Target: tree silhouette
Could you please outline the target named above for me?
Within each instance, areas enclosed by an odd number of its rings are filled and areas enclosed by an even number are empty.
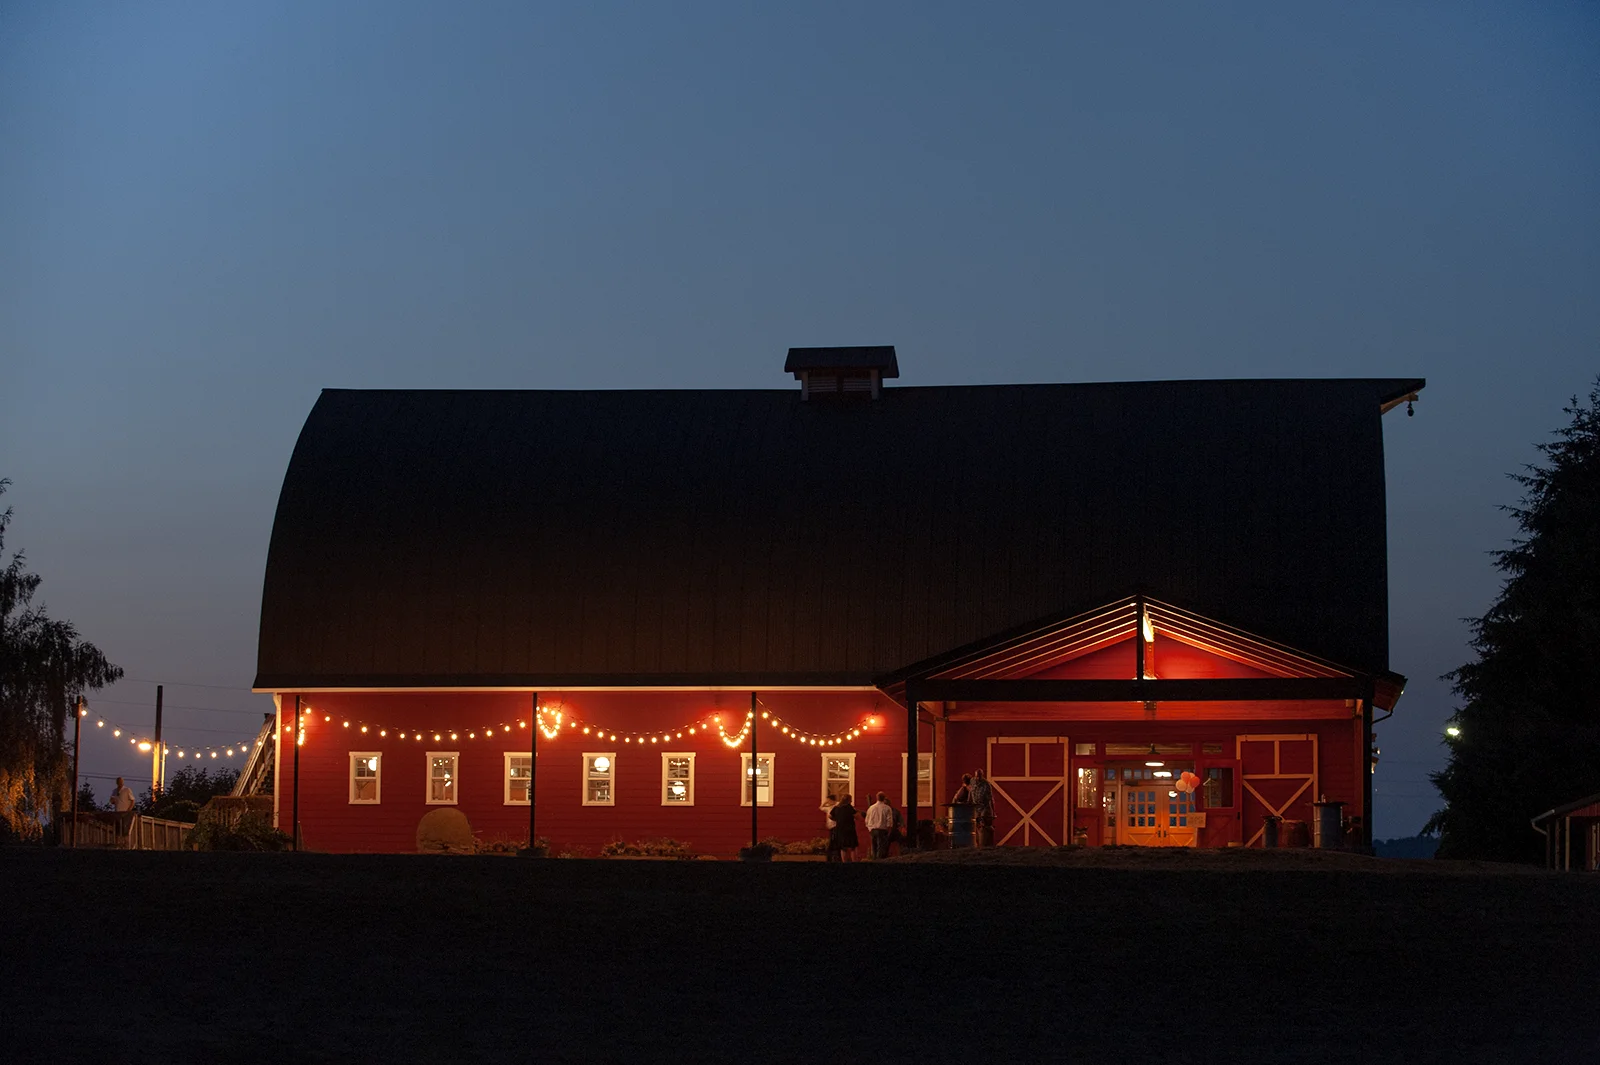
[[[1529,819],[1561,803],[1600,791],[1600,691],[1594,683],[1592,666],[1600,654],[1600,382],[1598,378],[1585,406],[1575,398],[1566,410],[1572,421],[1539,449],[1547,461],[1513,477],[1526,490],[1519,507],[1507,507],[1524,535],[1509,548],[1495,552],[1495,566],[1508,576],[1496,601],[1473,625],[1475,660],[1447,675],[1463,702],[1447,729],[1448,766],[1431,777],[1448,804],[1430,819],[1425,831],[1440,831],[1439,857],[1519,861],[1539,861],[1543,846]]]
[[[45,823],[65,803],[70,803],[69,757],[65,725],[81,694],[119,679],[123,674],[95,646],[80,639],[71,622],[50,619],[43,605],[32,604],[42,578],[27,571],[23,554],[17,551],[0,573],[0,838],[39,839]],[[8,507],[0,516],[0,558],[13,511]],[[0,495],[10,486],[9,480],[0,479]]]

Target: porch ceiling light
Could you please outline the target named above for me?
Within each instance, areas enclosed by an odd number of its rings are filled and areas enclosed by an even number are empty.
[[[1156,751],[1156,746],[1153,742],[1150,746],[1149,755],[1145,764],[1146,767],[1159,768],[1164,766],[1165,764]]]

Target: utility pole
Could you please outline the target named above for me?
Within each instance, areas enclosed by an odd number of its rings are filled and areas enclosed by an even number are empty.
[[[81,740],[81,723],[86,711],[84,698],[79,695],[75,709],[74,746],[71,815],[71,847],[76,848],[78,833],[78,800],[80,768]]]
[[[152,758],[152,799],[159,799],[161,793],[164,789],[164,764],[162,738],[163,686],[158,684],[156,689],[155,724]]]

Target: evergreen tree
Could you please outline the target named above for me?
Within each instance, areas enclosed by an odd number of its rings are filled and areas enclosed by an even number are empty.
[[[1474,660],[1447,675],[1463,702],[1447,729],[1448,765],[1431,777],[1448,805],[1431,818],[1425,831],[1441,832],[1439,857],[1519,861],[1541,861],[1542,843],[1529,818],[1555,806],[1600,791],[1600,689],[1595,685],[1593,664],[1600,659],[1600,382],[1598,378],[1585,406],[1575,398],[1566,410],[1572,421],[1552,441],[1538,446],[1545,460],[1513,478],[1526,489],[1520,507],[1508,507],[1524,536],[1495,554],[1495,566],[1507,576],[1500,594],[1487,613],[1473,623]]]
[[[50,619],[44,607],[32,603],[42,578],[27,571],[22,552],[15,553],[0,574],[0,839],[37,839],[42,837],[45,823],[71,802],[70,757],[65,726],[81,694],[117,680],[123,674],[96,647],[80,639],[72,623]],[[13,511],[0,512],[0,557]],[[0,495],[11,483],[0,478]]]

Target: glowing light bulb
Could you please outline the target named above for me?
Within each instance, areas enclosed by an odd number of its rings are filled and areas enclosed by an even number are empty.
[[[114,737],[121,737],[121,732],[120,728],[118,728],[113,730]]]
[[[380,737],[387,737],[387,731],[382,729],[381,728],[379,733]]]
[[[325,722],[331,722],[331,715],[325,715]]]
[[[350,727],[350,723],[348,720],[343,722],[343,726],[344,728],[348,728]]]
[[[360,731],[364,734],[368,733],[368,727],[362,724]]]
[[[103,728],[106,723],[102,720],[97,721],[97,727]]]
[[[141,752],[148,752],[152,750],[153,745],[149,742],[141,742],[136,745]]]
[[[229,757],[233,757],[234,753],[233,749],[229,748],[226,752]]]

